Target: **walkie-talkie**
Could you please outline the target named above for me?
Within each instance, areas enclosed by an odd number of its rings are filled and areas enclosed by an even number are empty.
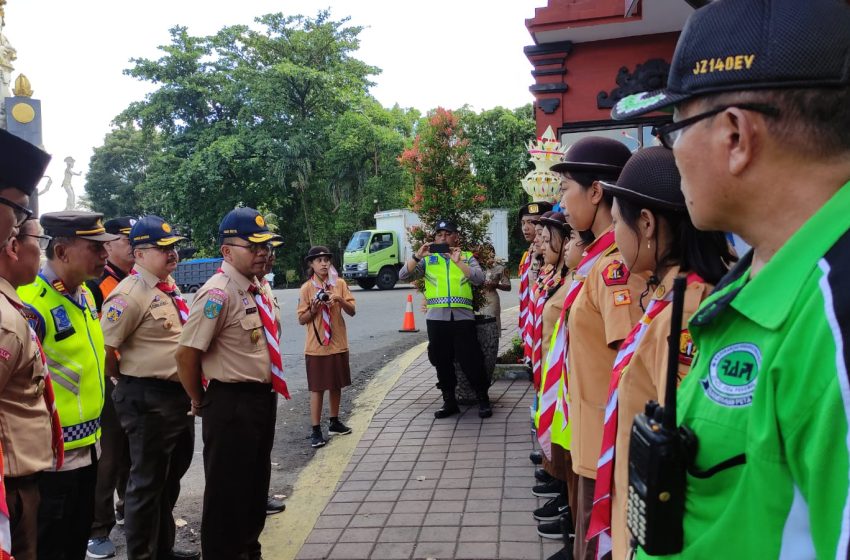
[[[629,479],[627,513],[627,525],[633,536],[644,551],[651,555],[664,555],[680,552],[683,546],[683,529],[684,497],[688,459],[697,442],[691,430],[676,427],[676,397],[677,391],[679,340],[682,324],[686,278],[680,277],[674,280],[671,326],[668,341],[668,366],[664,408],[654,401],[648,402],[644,413],[636,415],[632,426],[629,453]]]

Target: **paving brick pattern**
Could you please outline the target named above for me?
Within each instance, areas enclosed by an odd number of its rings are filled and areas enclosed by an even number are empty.
[[[547,558],[561,548],[558,542],[539,538],[531,511],[545,502],[532,496],[533,468],[527,457],[532,448],[528,410],[533,390],[529,381],[497,381],[490,390],[494,416],[483,421],[477,417],[477,406],[463,407],[460,416],[435,421],[433,411],[440,407],[440,394],[435,387],[436,375],[424,353],[402,374],[377,411],[367,431],[363,435],[330,500],[296,558],[300,560],[327,559],[430,559],[535,560]],[[506,348],[514,332],[506,331],[499,345]],[[503,316],[503,324],[515,324],[515,313]]]

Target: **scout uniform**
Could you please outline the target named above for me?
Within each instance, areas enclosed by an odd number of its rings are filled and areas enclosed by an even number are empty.
[[[794,232],[753,277],[753,253],[746,255],[718,285],[691,320],[688,328],[698,351],[690,372],[678,391],[677,422],[690,428],[697,438],[697,450],[685,482],[684,545],[679,558],[848,558],[850,494],[850,383],[848,377],[850,338],[850,260],[850,181],[842,186]],[[850,9],[845,2],[810,0],[804,6],[793,0],[767,0],[763,2],[714,2],[694,12],[682,33],[671,66],[668,89],[625,98],[615,109],[615,117],[628,118],[719,91],[786,89],[801,93],[810,88],[850,88]]]
[[[84,285],[69,289],[53,268],[53,260],[48,259],[33,284],[19,287],[17,291],[22,301],[30,307],[32,324],[41,341],[52,381],[64,437],[65,460],[58,472],[44,472],[39,481],[41,500],[38,517],[38,556],[76,558],[84,557],[92,519],[100,435],[100,417],[104,400],[104,351],[103,338],[93,298]],[[101,221],[102,214],[76,211],[43,214],[39,220],[46,234],[55,237],[74,237],[99,242],[115,240],[116,236],[106,233]]]
[[[523,339],[523,354],[527,359],[531,360],[531,341],[525,338],[525,326],[530,310],[532,288],[537,279],[536,270],[534,270],[531,246],[522,255],[519,267],[519,332]],[[547,202],[532,202],[520,207],[518,218],[521,226],[523,216],[539,216],[552,210],[552,205]]]
[[[567,324],[570,351],[567,356],[567,379],[569,410],[570,450],[573,470],[578,476],[575,519],[575,557],[580,560],[595,556],[596,543],[585,540],[592,506],[597,461],[602,438],[603,420],[611,372],[618,345],[629,333],[640,317],[639,296],[646,286],[645,279],[629,273],[622,261],[613,238],[613,228],[608,227],[584,251],[599,255],[588,269],[582,285],[570,308]],[[631,156],[629,149],[620,142],[602,137],[586,137],[573,144],[566,153],[564,161],[553,166],[551,170],[561,173],[580,172],[598,176],[617,176]]]
[[[36,560],[38,494],[38,473],[54,467],[54,453],[51,447],[52,432],[51,419],[44,397],[46,374],[38,347],[38,342],[21,313],[23,305],[13,286],[4,278],[0,277],[0,376],[0,456],[3,466],[0,488],[0,518],[4,517],[3,506],[7,506],[11,528],[11,549],[2,552],[14,554],[19,560]],[[32,145],[0,128],[0,188],[13,187],[31,197],[51,157]]]
[[[225,260],[218,272],[207,281],[196,294],[180,340],[180,345],[201,350],[201,369],[209,384],[202,403],[203,421],[204,460],[206,480],[201,531],[203,558],[208,559],[260,558],[259,536],[264,526],[271,468],[270,455],[274,440],[277,398],[273,390],[272,357],[264,331],[265,327],[254,292],[260,288],[257,278],[245,276]],[[219,227],[219,239],[239,238],[250,243],[268,243],[274,235],[266,229],[264,219],[252,208],[239,208],[227,214]],[[276,304],[272,304],[273,319],[279,324],[280,314]]]
[[[175,538],[175,528],[172,510],[178,498],[181,479],[191,463],[194,440],[194,418],[188,414],[190,402],[178,379],[175,357],[185,319],[188,307],[171,277],[160,278],[137,262],[131,274],[121,281],[104,301],[102,323],[105,345],[118,350],[120,376],[113,395],[117,416],[128,438],[131,466],[125,502],[125,529],[128,557],[134,559],[170,558]],[[134,224],[129,235],[133,248],[171,247],[185,238],[174,234],[170,225],[157,216],[145,216]]]
[[[457,382],[454,361],[457,360],[479,398],[479,416],[484,418],[492,415],[487,392],[489,384],[484,367],[484,360],[478,340],[472,303],[472,286],[484,283],[484,273],[476,259],[468,252],[463,252],[462,257],[470,269],[470,277],[466,277],[463,272],[447,255],[431,254],[421,259],[414,254],[413,260],[417,261],[415,268],[409,273],[407,264],[400,269],[399,278],[403,282],[425,277],[426,321],[429,341],[428,356],[437,373],[438,383],[445,406],[434,413],[437,418],[442,418],[458,412],[455,390]],[[457,232],[457,227],[453,223],[443,220],[435,224],[434,231]]]
[[[130,466],[130,461],[127,437],[118,420],[112,398],[115,380],[105,383],[105,397],[104,408],[101,416],[102,450],[98,466],[94,516],[90,537],[89,549],[99,540],[109,540],[109,535],[116,522],[116,509],[123,519],[124,513],[124,498]],[[88,280],[86,284],[94,299],[99,314],[102,309],[103,301],[128,274],[129,270],[125,271],[108,260],[100,279]],[[128,216],[107,220],[104,224],[107,233],[128,237],[132,227],[137,220]],[[118,502],[114,503],[114,495],[117,490]],[[114,549],[110,541],[109,548]]]

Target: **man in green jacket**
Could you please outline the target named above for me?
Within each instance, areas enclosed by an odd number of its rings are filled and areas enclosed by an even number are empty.
[[[99,213],[67,211],[44,214],[39,220],[46,234],[52,237],[46,251],[47,260],[33,283],[18,288],[18,294],[29,307],[31,323],[42,344],[51,378],[63,433],[65,452],[64,464],[58,471],[42,473],[39,483],[41,498],[38,517],[38,553],[40,558],[67,560],[84,560],[92,521],[100,435],[100,418],[104,400],[104,341],[94,300],[84,285],[85,280],[99,277],[107,261],[103,243],[118,238],[105,232]]]
[[[673,58],[667,89],[626,98],[613,110],[616,118],[630,118],[665,107],[674,108],[673,123],[658,129],[662,142],[673,150],[682,178],[682,187],[693,222],[701,229],[732,231],[754,248],[723,280],[689,323],[698,354],[679,390],[678,421],[694,430],[698,443],[686,481],[683,558],[847,558],[850,553],[850,411],[850,153],[850,4],[836,0],[719,0],[696,11],[685,26]]]

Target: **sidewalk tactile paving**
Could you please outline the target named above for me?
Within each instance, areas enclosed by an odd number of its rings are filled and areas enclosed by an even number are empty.
[[[331,498],[298,555],[296,560],[339,559],[413,560],[417,559],[522,560],[543,560],[561,548],[559,542],[539,538],[531,511],[546,501],[532,496],[529,490],[535,483],[528,453],[533,449],[528,418],[533,389],[528,381],[498,380],[490,389],[494,416],[484,420],[477,418],[477,406],[463,407],[460,415],[437,421],[432,416],[442,400],[434,385],[437,377],[424,352],[404,371],[377,410],[370,425],[364,433]],[[508,347],[516,329],[503,332],[499,353]],[[503,314],[503,324],[516,325],[516,312]]]

